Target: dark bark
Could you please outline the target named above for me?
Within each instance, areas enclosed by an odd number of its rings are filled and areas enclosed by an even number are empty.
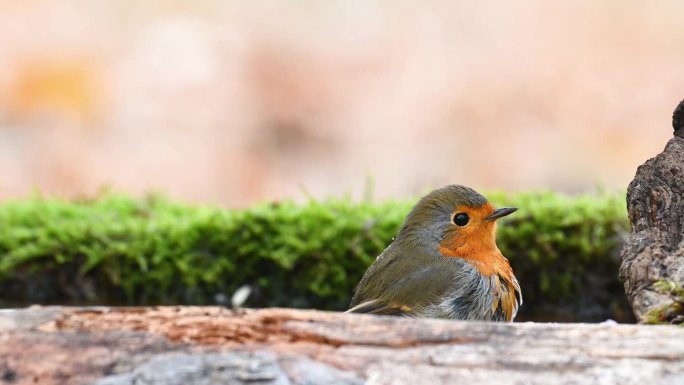
[[[684,187],[684,100],[675,109],[673,119],[674,137],[667,144],[663,152],[640,166],[633,181],[629,185],[627,193],[627,207],[632,228],[631,233],[621,252],[622,261],[620,275],[633,310],[638,319],[642,319],[647,312],[672,304],[673,299],[669,294],[658,292],[654,287],[654,283],[660,280],[667,280],[684,285]]]

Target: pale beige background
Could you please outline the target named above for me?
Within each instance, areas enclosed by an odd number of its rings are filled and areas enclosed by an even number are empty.
[[[268,199],[337,196],[347,193],[359,198],[372,179],[376,198],[400,197],[423,192],[426,188],[457,182],[481,188],[515,190],[546,188],[572,192],[625,188],[640,163],[659,152],[671,135],[670,114],[684,92],[684,1],[369,1],[244,1],[24,0],[0,2],[0,199],[25,196],[33,189],[66,196],[92,194],[105,184],[137,195],[152,190],[166,190],[172,198],[237,206]]]

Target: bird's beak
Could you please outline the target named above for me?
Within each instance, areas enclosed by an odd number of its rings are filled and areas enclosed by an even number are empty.
[[[503,208],[499,208],[494,210],[494,212],[485,218],[485,219],[489,221],[493,221],[500,218],[508,215],[518,210],[514,207],[505,207]]]

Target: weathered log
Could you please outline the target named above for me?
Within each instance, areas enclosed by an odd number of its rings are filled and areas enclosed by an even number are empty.
[[[157,308],[38,308],[0,311],[0,384],[89,384],[110,385],[151,384],[338,384],[604,384],[684,384],[684,328],[668,326],[592,324],[483,323],[385,317],[312,311],[276,309],[234,311],[215,307],[161,307]]]
[[[638,168],[634,179],[629,185],[627,193],[627,207],[632,228],[631,233],[621,252],[622,259],[620,273],[628,299],[637,318],[642,320],[648,312],[671,304],[674,299],[669,294],[660,292],[653,285],[660,280],[667,280],[680,285],[684,285],[684,99],[674,111],[673,118],[674,137],[669,141],[662,153],[647,161]]]

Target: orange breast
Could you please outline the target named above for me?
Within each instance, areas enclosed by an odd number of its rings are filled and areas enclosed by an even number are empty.
[[[512,270],[508,261],[502,254],[496,245],[495,240],[496,223],[480,219],[475,217],[472,224],[463,228],[455,229],[444,237],[446,238],[440,243],[439,252],[443,255],[449,257],[461,258],[469,262],[480,271],[481,274],[488,277],[496,273],[504,277],[512,275]],[[486,214],[489,210],[484,209]],[[477,216],[485,217],[481,214]]]
[[[492,302],[492,312],[496,311],[498,306],[500,305],[505,316],[508,321],[512,321],[519,305],[518,296],[520,292],[520,288],[516,278],[508,261],[501,253],[497,247],[494,251],[477,250],[465,247],[454,249],[440,245],[440,252],[444,255],[448,257],[462,258],[473,266],[485,277],[492,277],[491,294],[499,298]],[[470,251],[462,254],[458,251]]]
[[[512,320],[519,305],[518,298],[520,288],[509,262],[502,254],[496,245],[495,240],[496,223],[482,219],[494,210],[488,203],[482,207],[468,210],[473,222],[466,227],[455,229],[447,234],[439,246],[439,252],[446,257],[461,258],[477,269],[482,276],[491,278],[492,295],[499,297],[499,301],[493,301],[493,312],[500,305],[507,319]]]

